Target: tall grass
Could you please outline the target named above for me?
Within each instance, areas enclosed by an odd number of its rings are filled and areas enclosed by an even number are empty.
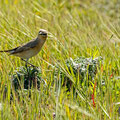
[[[120,36],[120,23],[119,14],[120,4],[119,0],[110,0],[112,1],[104,0],[85,0],[87,1],[79,0],[33,0],[0,0],[0,50],[8,49],[13,48],[22,44],[28,41],[37,36],[39,29],[46,29],[49,33],[47,41],[41,51],[38,55],[30,59],[31,63],[41,68],[42,70],[42,78],[44,78],[48,86],[40,85],[40,90],[34,89],[31,90],[31,97],[29,97],[29,91],[22,90],[18,100],[15,90],[11,88],[11,83],[12,75],[17,68],[17,67],[24,66],[25,63],[18,58],[13,56],[9,56],[5,53],[0,53],[0,101],[1,105],[0,110],[1,115],[0,116],[2,120],[12,119],[13,120],[19,119],[20,120],[26,120],[33,119],[31,120],[62,119],[77,120],[79,119],[84,120],[88,119],[91,120],[95,119],[106,120],[110,119],[114,120],[118,120],[120,116],[118,112],[120,105]],[[75,81],[80,78],[76,78],[66,70],[65,60],[69,58],[76,58],[81,56],[86,58],[91,57],[95,58],[102,55],[103,61],[100,68],[97,73],[93,83],[88,86],[83,84],[81,85],[73,85],[77,87],[77,96],[74,96],[73,91],[67,92],[65,88],[60,83],[60,76],[58,73],[57,80],[54,79],[55,65],[59,63],[59,67],[65,70],[65,74],[69,75],[71,79]],[[13,100],[10,100],[11,96],[11,92],[13,96]],[[94,98],[90,97],[94,92]],[[88,81],[85,78],[84,81]],[[6,95],[4,93],[6,89]],[[56,88],[56,84],[58,85]]]

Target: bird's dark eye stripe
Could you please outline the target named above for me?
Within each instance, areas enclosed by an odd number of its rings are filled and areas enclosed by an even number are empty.
[[[41,33],[41,35],[48,35],[45,33]]]

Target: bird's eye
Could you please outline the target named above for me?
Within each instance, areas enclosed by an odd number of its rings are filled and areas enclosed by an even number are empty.
[[[40,35],[44,35],[44,33],[40,31],[39,33]]]
[[[39,35],[46,36],[47,36],[47,33],[42,31],[39,31]]]

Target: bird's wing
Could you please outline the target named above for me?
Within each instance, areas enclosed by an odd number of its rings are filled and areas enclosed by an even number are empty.
[[[30,49],[31,48],[37,47],[36,46],[38,43],[39,42],[35,39],[34,39],[29,42],[23,45],[16,48],[15,48],[8,53],[12,54],[19,53]]]

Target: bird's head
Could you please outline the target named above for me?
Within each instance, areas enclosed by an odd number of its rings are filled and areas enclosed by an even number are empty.
[[[47,36],[47,31],[43,29],[40,29],[39,33],[38,34],[38,38],[41,39],[46,40]]]

